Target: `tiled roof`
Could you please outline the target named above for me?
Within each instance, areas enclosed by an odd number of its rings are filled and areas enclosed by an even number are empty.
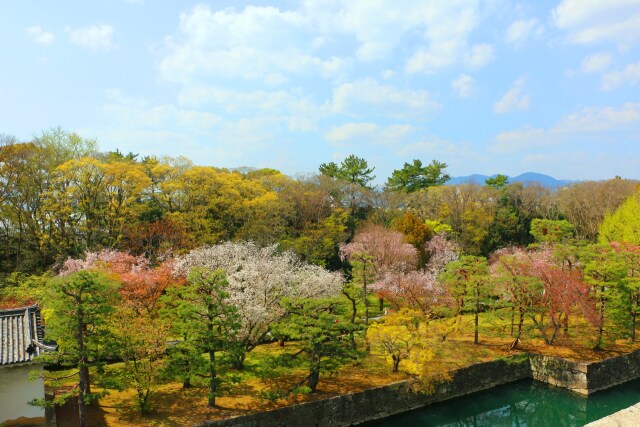
[[[40,311],[38,305],[14,309],[0,310],[0,366],[28,362],[34,357],[40,354],[41,350],[39,343],[42,342],[43,331],[41,327]],[[30,355],[27,349],[31,344],[32,354]]]

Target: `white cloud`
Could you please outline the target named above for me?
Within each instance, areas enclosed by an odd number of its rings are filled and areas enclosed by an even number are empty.
[[[536,18],[525,20],[518,20],[513,22],[507,29],[505,38],[507,43],[515,45],[523,45],[528,39],[542,35],[544,31],[544,28]]]
[[[475,83],[474,79],[470,76],[462,73],[459,77],[451,82],[452,87],[454,91],[458,96],[462,98],[466,98],[472,96],[475,92]]]
[[[182,90],[178,98],[179,103],[182,107],[210,109],[226,113],[228,115],[248,116],[253,117],[258,115],[269,117],[275,122],[286,121],[291,131],[309,131],[317,129],[317,122],[325,113],[327,108],[316,104],[308,98],[284,90],[270,91],[261,90],[250,92],[236,91],[215,86],[195,85],[197,86],[189,86]]]
[[[287,75],[304,75],[313,74],[325,77],[337,76],[348,64],[341,58],[334,56],[323,58],[313,53],[318,48],[320,39],[314,31],[309,17],[295,11],[282,11],[273,7],[248,6],[241,11],[231,8],[213,11],[206,5],[199,5],[180,16],[180,34],[176,37],[167,37],[166,44],[168,52],[162,60],[160,65],[163,76],[171,81],[189,81],[195,76],[221,75],[227,77],[238,77],[251,80],[263,80],[275,75],[285,80]]]
[[[640,3],[636,0],[563,0],[552,12],[553,21],[558,28],[567,32],[567,38],[570,43],[581,44],[588,44],[604,42],[612,42],[623,48],[628,48],[636,44],[640,39]]]
[[[467,40],[470,34],[478,25],[482,17],[485,2],[477,0],[458,0],[451,2],[426,2],[422,0],[404,0],[400,2],[393,0],[304,0],[302,13],[312,18],[320,32],[332,35],[352,35],[357,42],[356,57],[363,62],[388,58],[393,54],[393,49],[411,37],[418,37],[424,45],[415,51],[414,57],[407,63],[406,68],[412,72],[430,72],[434,69],[461,60],[469,51]]]
[[[529,96],[523,93],[523,89],[525,78],[521,78],[516,80],[511,87],[500,100],[495,103],[493,109],[494,112],[500,114],[518,111],[525,111],[528,109],[530,100]]]
[[[402,142],[417,129],[413,126],[404,124],[396,124],[383,127],[375,123],[369,122],[350,122],[341,125],[333,127],[325,133],[325,140],[336,145],[345,145],[342,143],[363,143],[367,144],[372,143],[394,146]]]
[[[395,71],[389,69],[382,71],[382,77],[387,80],[392,78],[396,75]]]
[[[611,55],[604,53],[597,53],[585,57],[581,63],[581,71],[584,73],[599,73],[604,71],[608,68],[610,64],[612,59]]]
[[[166,52],[160,63],[163,76],[169,80],[186,82],[205,76],[220,76],[259,80],[273,73],[285,75],[320,75],[326,78],[341,77],[351,66],[352,60],[367,62],[388,60],[402,47],[402,52],[408,52],[404,69],[410,73],[431,72],[455,63],[463,63],[473,67],[483,66],[493,58],[493,47],[485,43],[470,45],[469,38],[484,16],[487,2],[476,0],[457,0],[453,2],[425,2],[421,0],[407,0],[400,2],[389,0],[303,0],[297,8],[285,10],[274,7],[252,6],[214,10],[202,3],[180,16],[179,33],[165,39]],[[337,56],[326,56],[329,51],[340,52]]]
[[[500,132],[496,137],[496,142],[492,147],[493,151],[502,152],[517,151],[523,149],[544,145],[547,141],[545,138],[546,134],[545,130],[539,129],[526,128],[520,130]]]
[[[45,31],[39,26],[33,26],[25,28],[27,35],[35,42],[41,44],[48,45],[54,42],[54,34]]]
[[[405,119],[409,118],[426,119],[432,111],[440,108],[439,104],[433,100],[429,92],[424,90],[401,89],[390,85],[383,85],[372,79],[365,79],[343,84],[334,90],[331,107],[332,113],[344,114],[356,116],[376,115],[380,116]]]
[[[469,173],[469,170],[477,170],[478,164],[485,164],[491,161],[484,152],[475,150],[469,143],[457,143],[432,135],[424,137],[416,142],[408,143],[400,145],[394,154],[401,159],[414,158],[431,159],[436,158],[441,160],[445,160],[450,167],[450,173],[455,170],[462,171],[461,173]]]
[[[479,45],[474,45],[464,59],[464,63],[469,66],[477,68],[482,67],[489,63],[493,59],[494,55],[494,49],[492,45],[488,44],[477,44]]]
[[[463,49],[458,41],[453,40],[446,43],[441,43],[432,47],[428,50],[422,49],[417,50],[407,61],[405,67],[405,71],[410,74],[419,73],[433,73],[440,69],[452,65],[457,61],[458,52]]]
[[[602,132],[631,130],[633,129],[640,130],[640,103],[625,103],[622,107],[618,108],[610,107],[584,107],[577,112],[563,117],[551,130],[556,133],[575,134],[597,133]]]
[[[584,107],[575,112],[562,117],[559,121],[548,129],[536,128],[527,128],[511,131],[500,132],[496,137],[496,142],[491,147],[493,151],[502,153],[511,152],[543,146],[559,146],[565,143],[581,142],[588,139],[596,139],[600,141],[608,141],[615,142],[620,135],[622,140],[635,140],[640,141],[640,103],[627,103],[619,107]]]
[[[113,27],[109,25],[95,25],[93,26],[78,28],[73,28],[67,27],[65,30],[71,42],[80,46],[95,50],[102,49],[108,50],[114,47],[112,40],[113,32]]]
[[[604,75],[601,86],[602,90],[609,91],[627,84],[630,86],[634,86],[640,83],[640,62],[636,63],[628,64],[623,70],[610,72]]]
[[[328,132],[325,133],[325,139],[330,142],[341,142],[364,137],[368,137],[379,132],[381,127],[374,123],[345,123],[345,124],[331,128]]]

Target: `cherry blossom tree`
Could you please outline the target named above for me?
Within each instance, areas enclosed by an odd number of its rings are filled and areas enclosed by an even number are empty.
[[[123,299],[123,303],[134,310],[137,315],[145,314],[150,315],[155,314],[157,302],[159,298],[169,286],[180,281],[173,277],[172,260],[166,260],[156,267],[152,266],[149,259],[143,256],[134,256],[125,252],[110,250],[105,250],[98,252],[88,252],[84,259],[68,259],[63,265],[60,271],[61,276],[85,270],[102,271],[121,283],[119,291]]]
[[[415,310],[419,310],[425,315],[432,315],[435,306],[448,302],[448,294],[444,285],[437,280],[438,275],[442,272],[446,264],[458,258],[459,249],[454,243],[447,241],[445,235],[441,232],[425,244],[425,251],[429,260],[423,270],[414,270],[406,272],[394,270],[386,271],[370,287],[382,297],[386,299],[398,310],[402,307],[409,307]]]
[[[583,315],[588,322],[599,328],[600,320],[591,293],[591,288],[585,280],[582,266],[575,255],[570,253],[569,247],[560,245],[556,249],[550,245],[544,245],[536,250],[528,250],[517,248],[505,248],[495,253],[492,274],[496,276],[502,276],[498,281],[499,286],[515,306],[526,311],[547,344],[552,345],[561,330],[568,332],[570,318],[577,311]],[[539,290],[537,285],[531,278],[538,280],[543,287]]]
[[[341,274],[328,271],[321,267],[301,262],[291,251],[279,252],[276,244],[261,248],[251,242],[228,242],[193,250],[175,261],[174,272],[176,276],[186,277],[191,269],[199,267],[214,271],[221,270],[225,272],[228,283],[229,303],[237,308],[241,326],[236,336],[238,349],[237,354],[232,355],[234,367],[243,368],[246,355],[267,337],[273,325],[288,314],[280,302],[284,299],[332,297],[339,294],[342,288],[343,278]]]
[[[496,290],[504,301],[511,309],[511,334],[514,338],[510,349],[516,349],[521,338],[524,322],[526,317],[534,316],[541,308],[541,302],[543,294],[543,285],[539,278],[530,276],[529,255],[527,249],[516,247],[507,247],[494,252],[491,260],[490,271],[496,285]],[[518,317],[517,326],[514,331],[516,313]]]
[[[352,264],[354,280],[362,284],[365,307],[364,323],[368,324],[369,313],[367,296],[369,285],[386,274],[391,273],[400,273],[415,269],[418,261],[418,253],[414,246],[406,242],[405,238],[402,233],[390,230],[378,225],[368,224],[356,234],[351,243],[340,246],[340,255],[343,260],[347,260]]]
[[[541,332],[545,341],[549,344],[553,344],[560,330],[568,331],[570,317],[577,308],[587,320],[594,326],[598,326],[598,319],[593,302],[590,296],[590,286],[585,282],[582,271],[576,266],[569,268],[558,265],[554,260],[553,247],[547,246],[538,251],[533,251],[529,253],[530,260],[528,274],[541,280],[544,288],[541,302],[546,310],[546,320],[541,316],[540,320],[532,317],[534,322]]]

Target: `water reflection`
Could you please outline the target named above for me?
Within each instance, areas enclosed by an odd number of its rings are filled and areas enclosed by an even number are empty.
[[[524,426],[547,427],[580,426],[640,402],[640,380],[633,381],[606,391],[599,392],[586,399],[566,390],[530,380],[526,380],[499,387],[442,403],[431,405],[425,408],[374,422],[364,424],[369,427],[410,426],[474,427],[495,426]]]

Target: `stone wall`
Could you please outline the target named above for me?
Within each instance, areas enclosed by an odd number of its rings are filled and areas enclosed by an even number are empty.
[[[300,427],[327,426],[347,426],[385,417],[421,407],[428,404],[449,399],[529,377],[531,371],[527,358],[516,361],[499,360],[479,364],[453,371],[450,380],[437,385],[432,393],[428,394],[417,391],[416,382],[405,381],[346,395],[286,407],[274,410],[222,420],[208,421],[201,427],[273,427],[277,426]]]
[[[640,350],[629,354],[596,362],[576,362],[554,357],[531,355],[527,358],[495,361],[477,364],[451,372],[450,380],[434,386],[434,390],[428,394],[416,391],[417,384],[409,380],[354,393],[223,420],[209,421],[198,427],[274,427],[278,426],[299,427],[330,426],[347,426],[385,417],[425,406],[429,404],[461,396],[518,380],[532,377],[537,380],[574,391],[585,396],[596,391],[608,388],[640,377]]]
[[[609,388],[640,377],[640,350],[628,354],[611,358],[596,362],[576,362],[554,357],[531,355],[530,361],[533,379],[571,390],[579,394],[586,396],[597,391]]]
[[[640,349],[631,353],[625,355],[614,357],[598,362],[589,363],[587,368],[588,388],[589,393],[609,388],[640,377]]]
[[[539,355],[530,355],[531,375],[533,379],[553,385],[571,390],[582,395],[588,395],[588,382],[587,377],[588,363],[576,362],[555,357],[551,357]]]

